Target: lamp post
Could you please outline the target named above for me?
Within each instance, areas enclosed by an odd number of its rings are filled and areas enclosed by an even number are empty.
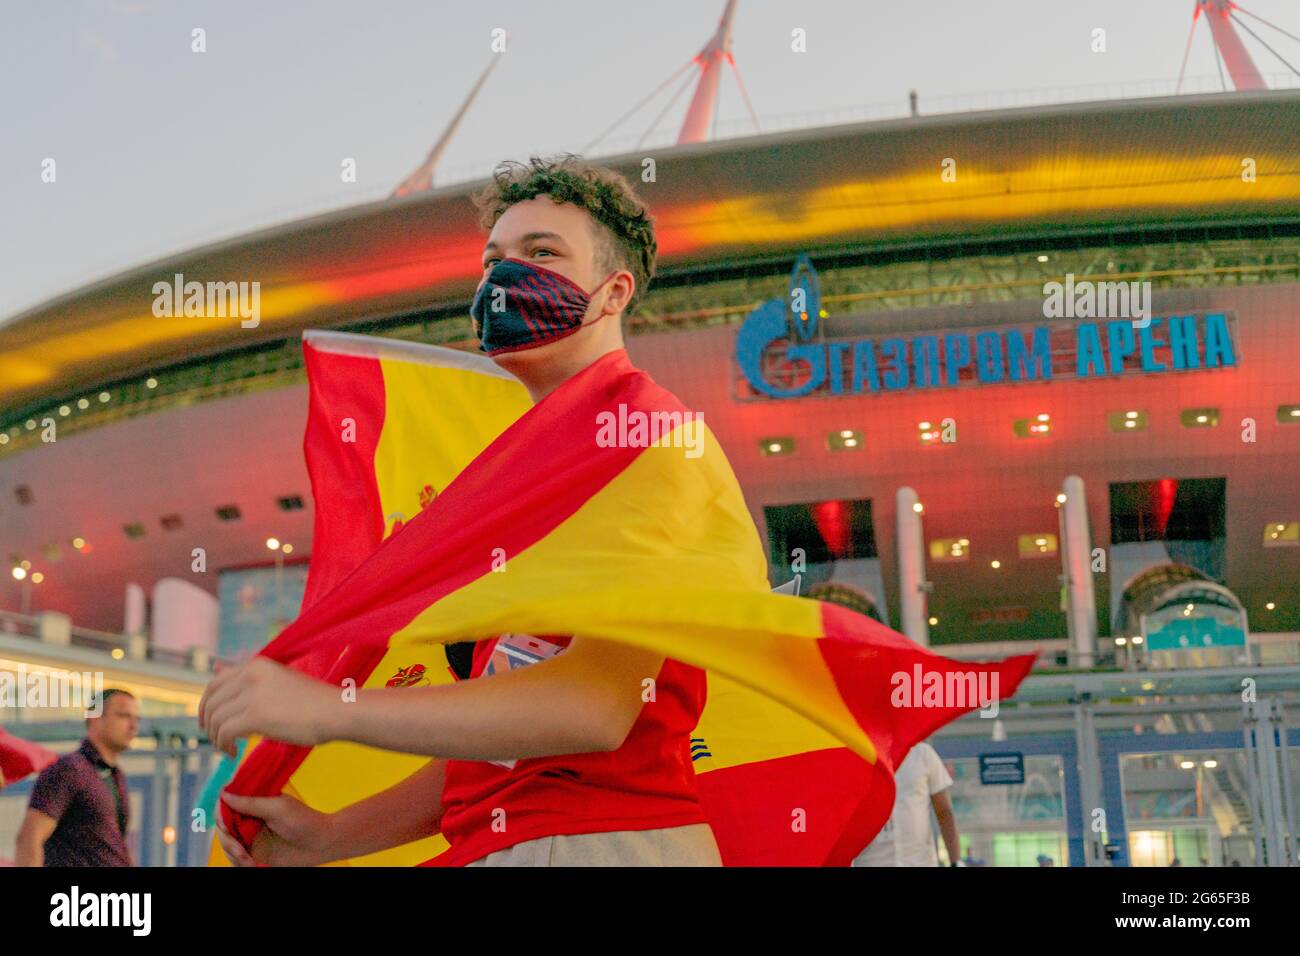
[[[31,612],[31,599],[33,586],[40,583],[43,577],[39,571],[29,575],[27,567],[19,565],[12,568],[12,575],[19,584],[20,592],[20,613],[24,616],[29,616]]]
[[[283,600],[282,585],[284,561],[285,557],[293,552],[293,546],[286,542],[282,542],[277,538],[271,537],[266,540],[266,547],[275,553],[275,563],[276,613],[279,617]]]
[[[282,584],[283,558],[281,548],[281,543],[276,537],[269,537],[266,541],[266,547],[275,553],[275,564],[276,614],[279,615],[280,607],[282,600]]]

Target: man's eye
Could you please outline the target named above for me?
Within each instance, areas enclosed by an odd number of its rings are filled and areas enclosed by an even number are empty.
[[[554,256],[554,251],[546,248],[539,248],[533,251],[533,255],[536,256],[544,253],[549,256]]]
[[[491,268],[501,260],[498,258],[494,257],[488,259],[484,261],[483,265],[484,271]]]

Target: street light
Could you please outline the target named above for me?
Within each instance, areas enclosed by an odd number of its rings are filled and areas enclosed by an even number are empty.
[[[277,537],[269,537],[266,541],[267,548],[275,553],[276,608],[279,615],[280,607],[283,599],[282,586],[284,556],[293,550],[292,546],[286,542],[281,542]]]
[[[31,602],[31,592],[33,584],[43,579],[39,571],[29,577],[30,561],[23,561],[12,569],[12,576],[20,584],[20,613],[25,616],[30,614]]]

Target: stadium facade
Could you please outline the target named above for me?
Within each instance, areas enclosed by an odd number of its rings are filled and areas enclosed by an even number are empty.
[[[1235,668],[1277,663],[1290,675],[1277,688],[1294,694],[1300,626],[1300,325],[1300,94],[1280,91],[1080,105],[869,123],[669,149],[608,161],[638,183],[657,217],[661,269],[638,313],[626,321],[630,356],[707,422],[729,456],[770,553],[774,585],[799,572],[806,588],[826,585],[913,637],[958,653],[999,653],[1032,642],[1046,667],[1114,667],[1127,674],[1217,666],[1230,692]],[[158,717],[190,711],[216,643],[218,578],[256,572],[296,581],[311,544],[311,497],[300,448],[307,404],[298,335],[306,328],[332,328],[472,348],[467,312],[483,241],[464,184],[331,213],[171,257],[63,296],[0,326],[0,553],[24,575],[0,580],[0,657],[56,662],[116,640]],[[1024,757],[1057,763],[1056,805],[1103,798],[1069,766],[1119,756],[1085,746]],[[1061,830],[1058,860],[1097,861],[1079,820]],[[218,284],[228,308],[184,308],[188,283]],[[1040,840],[1024,818],[1008,860],[1055,843],[1058,827]],[[1063,678],[1039,699],[1065,708],[1078,686]],[[1068,734],[1078,715],[1047,707],[1048,729]],[[1109,689],[1112,700],[1143,691],[1123,683]],[[143,592],[154,594],[151,628],[141,610]],[[1202,733],[1230,733],[1214,715]]]

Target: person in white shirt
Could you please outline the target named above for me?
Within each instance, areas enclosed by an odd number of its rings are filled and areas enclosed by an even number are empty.
[[[934,810],[951,865],[956,865],[960,858],[959,838],[948,790],[954,782],[935,751],[927,742],[920,742],[911,749],[895,773],[896,797],[891,817],[879,834],[852,862],[853,866],[885,867],[894,866],[939,866],[939,861],[931,826],[930,809]]]

